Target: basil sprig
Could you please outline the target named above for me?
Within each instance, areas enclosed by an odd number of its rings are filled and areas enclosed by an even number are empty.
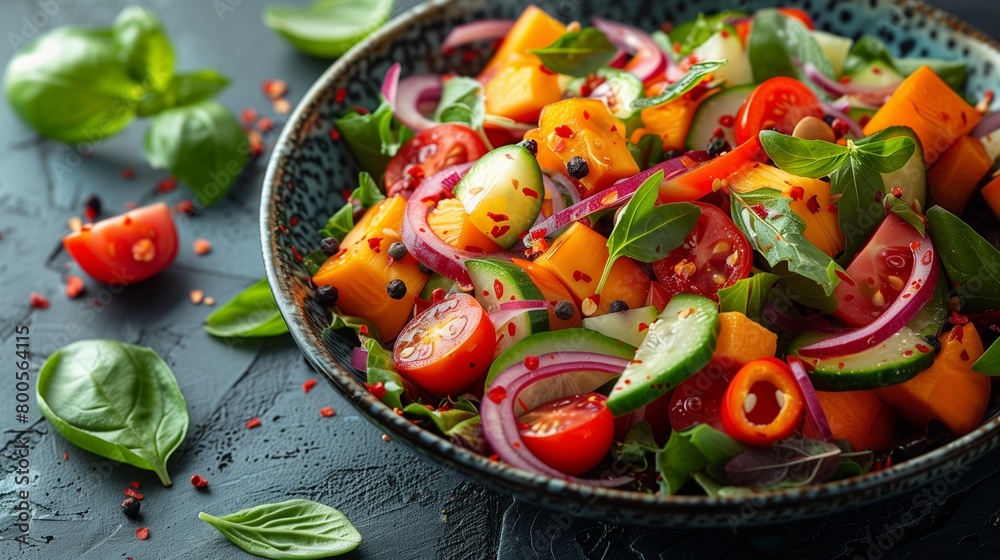
[[[625,206],[607,241],[609,256],[596,291],[600,295],[614,264],[623,255],[644,262],[652,262],[664,257],[669,251],[679,246],[691,231],[700,216],[701,212],[697,206],[689,203],[675,203],[655,205],[658,195],[658,189],[665,174],[660,170],[645,180]]]
[[[189,420],[185,400],[171,371],[156,352],[150,349],[109,340],[86,340],[73,343],[53,353],[40,368],[37,387],[37,402],[42,413],[62,436],[78,447],[104,457],[155,472],[165,486],[171,483],[166,464],[171,454],[180,446],[187,432]]]
[[[604,33],[591,26],[574,31],[568,32],[559,37],[553,44],[541,49],[531,49],[530,52],[538,56],[542,61],[545,67],[557,73],[569,75],[576,77],[585,77],[608,64],[617,52],[617,48],[608,40]]]
[[[263,504],[218,517],[202,512],[197,517],[211,525],[237,546],[249,553],[260,557],[277,560],[313,560],[344,554],[356,548],[362,542],[362,536],[343,513],[326,505],[303,499],[293,499],[278,503]]]
[[[714,60],[700,62],[692,65],[686,74],[677,81],[665,88],[659,95],[647,98],[643,96],[632,101],[631,106],[633,110],[640,110],[660,105],[678,98],[694,88],[710,73],[728,64],[728,60]]]

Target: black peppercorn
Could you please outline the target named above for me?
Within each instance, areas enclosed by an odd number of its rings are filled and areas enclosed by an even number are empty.
[[[316,289],[314,296],[318,304],[325,308],[335,306],[339,298],[339,293],[337,287],[325,285]]]
[[[422,263],[418,263],[418,269],[424,274],[431,274],[433,271],[428,267]]]
[[[525,139],[520,145],[527,150],[527,151],[533,155],[537,155],[538,151],[538,146],[536,141],[532,139]]]
[[[332,256],[339,252],[340,246],[340,242],[334,237],[328,237],[321,240],[320,247],[322,251],[327,257]]]
[[[618,299],[611,302],[609,306],[609,312],[614,313],[622,312],[628,310],[629,308],[628,304],[622,300]]]
[[[575,179],[582,179],[589,174],[589,164],[581,156],[573,156],[566,165],[567,172],[569,176]]]
[[[407,289],[404,281],[400,279],[394,279],[387,284],[386,291],[390,298],[398,300],[403,298],[407,294]]]
[[[404,259],[407,255],[407,249],[405,245],[401,242],[394,242],[389,246],[388,251],[388,255],[392,258],[397,261]]]
[[[91,194],[84,199],[84,209],[87,219],[94,220],[101,214],[102,206],[101,200],[95,195]]]
[[[674,159],[683,156],[684,152],[680,150],[675,149],[671,149],[663,153],[663,159],[665,160]]]
[[[832,126],[833,122],[837,118],[832,115],[824,115],[823,119],[825,123]]]
[[[713,158],[721,155],[724,153],[728,152],[732,149],[730,143],[722,136],[713,136],[708,143],[707,150],[708,155]]]
[[[140,502],[136,498],[128,497],[121,503],[121,507],[122,511],[127,517],[131,518],[135,518],[139,514],[140,506]]]
[[[571,302],[563,300],[558,302],[555,306],[554,311],[556,317],[561,320],[570,320],[575,314],[575,306]]]

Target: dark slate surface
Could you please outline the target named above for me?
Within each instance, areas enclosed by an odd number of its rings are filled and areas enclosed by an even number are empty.
[[[59,249],[67,218],[79,214],[83,197],[98,192],[108,210],[119,213],[128,202],[178,201],[188,196],[182,187],[166,196],[155,193],[155,183],[166,174],[149,169],[141,154],[142,122],[96,148],[91,156],[81,160],[72,148],[40,139],[15,119],[6,103],[0,103],[0,336],[7,372],[12,368],[15,324],[30,326],[33,373],[49,353],[71,341],[86,338],[110,338],[154,347],[173,369],[186,396],[192,423],[188,437],[169,464],[176,485],[165,489],[151,473],[111,462],[73,447],[42,420],[32,398],[28,424],[16,423],[14,377],[4,373],[0,388],[0,426],[4,431],[0,498],[0,557],[105,559],[250,558],[196,518],[198,512],[225,513],[259,503],[304,496],[339,508],[351,518],[366,539],[352,557],[405,558],[712,558],[716,557],[831,558],[885,558],[1000,557],[1000,453],[991,454],[957,476],[913,494],[834,517],[774,528],[703,531],[653,531],[582,521],[528,507],[424,462],[395,443],[387,443],[323,382],[304,395],[301,383],[315,377],[289,338],[232,346],[203,334],[198,326],[209,310],[188,301],[189,290],[200,289],[221,302],[263,274],[257,237],[257,206],[264,161],[255,162],[224,202],[197,216],[178,219],[182,245],[177,263],[163,276],[115,294],[88,279],[85,297],[70,301],[62,294],[68,259]],[[285,78],[294,103],[327,65],[295,53],[260,24],[261,0],[170,1],[143,0],[164,19],[177,47],[179,68],[216,67],[235,79],[220,100],[236,111],[248,106],[273,114],[257,87],[264,78]],[[26,37],[65,23],[107,24],[127,2],[117,0],[6,0],[0,4],[0,65],[12,56],[11,33]],[[947,2],[957,14],[998,36],[997,10],[986,1]],[[30,492],[30,547],[15,543],[16,491]],[[145,497],[140,521],[127,520],[118,509],[124,486],[137,480]],[[28,429],[30,483],[16,484],[17,430]],[[51,309],[32,312],[27,303],[31,290],[51,297]],[[195,257],[190,243],[202,236],[215,246],[208,256]],[[197,491],[186,480],[197,472],[211,481],[207,491]],[[334,418],[321,418],[318,410],[327,405],[338,410]],[[250,417],[260,417],[262,426],[250,431],[243,427]],[[151,529],[147,542],[134,537],[139,526]],[[135,179],[122,179],[124,167],[135,168]]]

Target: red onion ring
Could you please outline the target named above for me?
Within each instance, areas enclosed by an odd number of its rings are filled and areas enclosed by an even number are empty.
[[[806,77],[815,84],[829,93],[838,96],[848,95],[856,97],[865,104],[877,107],[883,106],[886,101],[897,89],[899,85],[875,88],[841,83],[828,77],[818,70],[814,64],[806,62],[801,67]]]
[[[583,352],[564,352],[555,354],[557,358],[531,371],[522,363],[514,364],[500,373],[493,381],[480,405],[481,423],[484,435],[499,458],[513,467],[580,484],[603,487],[617,487],[633,481],[631,476],[621,476],[608,479],[583,479],[567,475],[548,466],[529,451],[519,433],[514,407],[519,393],[532,383],[555,376],[582,371],[606,372],[610,379],[621,374],[628,363],[627,359]]]
[[[418,132],[439,124],[420,113],[419,104],[440,97],[442,88],[440,77],[435,75],[418,75],[410,76],[400,81],[401,65],[396,62],[387,72],[381,87],[381,93],[392,109],[395,116],[402,124],[413,130]]]
[[[367,372],[367,361],[368,353],[363,347],[353,347],[351,355],[351,362],[352,366],[362,372]]]
[[[482,20],[458,26],[452,29],[446,37],[441,46],[442,51],[448,51],[456,47],[482,40],[502,39],[506,36],[516,22],[512,20],[496,20]]]
[[[801,348],[798,352],[800,356],[816,358],[828,358],[856,353],[885,341],[909,322],[930,299],[938,278],[937,256],[930,238],[910,244],[914,259],[913,269],[907,281],[904,289],[892,304],[873,322],[867,326]]]
[[[794,356],[788,356],[787,362],[803,394],[805,402],[805,417],[807,425],[816,437],[824,441],[833,442],[834,439],[823,409],[803,363],[800,359]]]
[[[1000,129],[1000,112],[994,112],[990,113],[987,113],[973,129],[969,135],[975,138],[982,138],[992,133],[998,129]]]
[[[535,310],[547,310],[549,306],[548,302],[539,300],[521,300],[517,301],[509,301],[501,303],[494,309],[489,311],[489,317],[494,326],[500,327],[519,315]]]
[[[658,75],[663,74],[672,66],[672,61],[660,48],[648,33],[637,28],[629,25],[597,17],[592,17],[593,26],[603,32],[611,43],[623,50],[635,56],[645,53],[648,57],[629,70],[644,82]]]

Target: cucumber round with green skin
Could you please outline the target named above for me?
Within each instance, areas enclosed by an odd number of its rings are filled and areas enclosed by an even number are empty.
[[[847,74],[846,75],[852,85],[870,88],[878,88],[896,86],[900,84],[904,81],[905,77],[898,72],[881,61],[874,61],[865,66]]]
[[[465,262],[474,288],[473,294],[477,301],[489,312],[501,303],[510,301],[545,300],[542,294],[525,270],[507,261],[499,259],[470,259]],[[497,332],[497,355],[518,341],[532,334],[549,330],[549,316],[547,308],[519,314],[506,323],[494,325]]]
[[[900,188],[902,192],[901,198],[911,206],[918,205],[915,209],[922,214],[927,210],[926,202],[927,180],[922,144],[919,138],[911,128],[904,126],[891,126],[870,137],[870,141],[877,141],[900,137],[910,137],[916,145],[912,157],[899,169],[890,173],[881,173],[886,193],[890,193],[895,188]]]
[[[805,364],[815,389],[822,391],[847,391],[872,389],[905,382],[933,364],[935,356],[933,343],[905,325],[901,330],[882,343],[857,353],[833,358],[822,359],[802,357],[797,354],[798,349],[831,336],[813,333],[800,334],[790,342],[787,355],[800,357]]]
[[[688,294],[675,294],[650,328],[647,336],[638,348],[634,359],[627,367],[610,393],[607,403],[609,409],[616,417],[631,412],[651,402],[675,387],[708,364],[714,352],[720,327],[716,302],[704,297]]]
[[[950,310],[949,301],[949,288],[943,271],[939,277],[930,300],[907,325],[911,329],[923,337],[937,337],[948,318]]]
[[[636,347],[640,345],[645,338],[650,325],[655,321],[659,314],[655,305],[642,307],[619,312],[584,318],[582,322],[582,327],[598,332]]]
[[[419,297],[425,300],[430,300],[434,290],[439,288],[443,289],[446,294],[455,286],[455,281],[445,276],[438,273],[433,273],[428,279],[419,295]]]
[[[481,157],[455,187],[454,196],[462,202],[471,222],[504,249],[508,249],[518,242],[522,234],[532,226],[540,212],[545,194],[541,170],[535,157],[523,147],[518,145],[508,145],[494,150]]]
[[[612,115],[626,121],[632,117],[634,112],[631,106],[633,101],[644,96],[645,89],[641,80],[630,72],[611,68],[600,68],[595,73],[596,77],[604,81],[584,96],[583,86],[587,83],[587,78],[579,78],[574,80],[569,84],[568,89],[573,95],[602,100],[608,108]]]
[[[571,328],[554,331],[539,332],[523,338],[496,357],[487,375],[486,386],[503,370],[531,356],[542,356],[556,352],[588,352],[629,359],[634,357],[637,348],[624,342],[586,328]]]
[[[694,115],[686,140],[686,150],[705,150],[716,130],[721,128],[725,139],[733,148],[737,145],[735,139],[733,126],[723,126],[721,122],[728,117],[734,121],[740,107],[756,86],[748,84],[725,89],[705,99],[699,106]]]

